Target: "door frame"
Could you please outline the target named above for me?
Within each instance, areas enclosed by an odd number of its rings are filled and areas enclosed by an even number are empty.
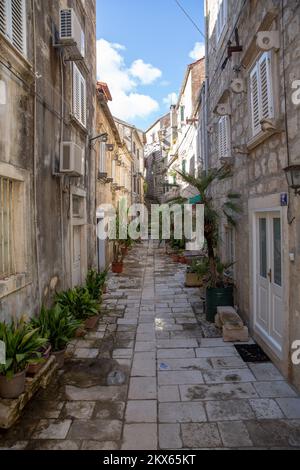
[[[250,318],[250,326],[255,338],[278,365],[285,372],[287,372],[289,352],[289,258],[288,254],[289,250],[289,237],[287,217],[287,207],[282,207],[279,205],[280,197],[280,193],[278,194],[251,199],[249,202],[249,221],[250,225],[249,230],[249,269],[250,281],[249,298],[250,310],[252,314]],[[256,325],[257,311],[257,219],[257,215],[261,213],[271,213],[276,212],[280,214],[281,222],[282,244],[282,253],[283,307],[284,311],[282,348],[280,351],[274,341],[260,328]]]

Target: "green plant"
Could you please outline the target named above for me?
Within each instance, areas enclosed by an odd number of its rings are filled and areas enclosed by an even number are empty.
[[[50,342],[53,352],[56,352],[64,350],[69,342],[74,338],[76,331],[83,323],[79,320],[74,318],[67,309],[62,308],[61,306],[57,304],[53,308],[48,310],[44,307],[42,307],[40,314],[37,318],[32,319],[31,323],[31,327],[35,329],[39,329],[40,333]]]
[[[224,263],[216,256],[216,280],[212,277],[210,267],[210,263],[209,258],[205,258],[199,261],[195,261],[188,269],[189,272],[197,274],[198,278],[204,281],[207,287],[226,287],[233,284],[233,281],[230,274],[229,270],[235,263]]]
[[[78,288],[71,289],[65,292],[60,293],[56,295],[56,301],[62,308],[67,310],[73,317],[80,320],[84,320],[91,317],[95,316],[99,314],[100,304],[99,300],[96,299],[91,296],[87,288],[83,287],[76,287]]]
[[[6,347],[6,363],[1,365],[0,366],[0,374],[6,376],[9,380],[16,374],[25,370],[28,364],[33,363],[37,363],[41,358],[41,353],[39,350],[47,343],[47,339],[42,337],[39,328],[32,329],[29,323],[27,323],[23,317],[19,320],[13,320],[10,324],[0,323],[0,340],[4,342]]]
[[[210,286],[214,288],[219,287],[227,283],[226,277],[224,276],[225,270],[221,268],[220,261],[218,257],[219,227],[222,215],[225,215],[230,225],[236,226],[236,216],[243,211],[237,202],[240,198],[240,195],[235,193],[228,193],[225,202],[219,210],[215,207],[213,198],[210,193],[211,186],[217,181],[222,181],[232,176],[231,170],[228,165],[224,165],[217,169],[212,169],[196,178],[190,175],[178,172],[183,180],[198,190],[201,200],[204,205],[204,235],[206,243],[209,264]]]
[[[95,300],[101,301],[102,291],[107,278],[108,272],[107,270],[104,271],[99,273],[99,272],[93,269],[91,269],[88,273],[86,279],[86,287],[92,299],[97,299]]]

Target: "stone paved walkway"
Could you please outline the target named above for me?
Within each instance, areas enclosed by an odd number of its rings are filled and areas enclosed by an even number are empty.
[[[98,450],[131,449],[176,449],[247,448],[300,448],[300,399],[272,364],[247,365],[241,359],[232,345],[224,344],[220,338],[212,339],[203,338],[192,307],[200,301],[199,290],[183,288],[185,267],[173,263],[163,250],[147,244],[135,246],[127,258],[124,275],[111,277],[104,303],[105,315],[96,331],[89,333],[86,339],[74,341],[69,350],[70,357],[58,378],[46,391],[41,391],[27,408],[21,420],[10,431],[0,431],[0,448],[29,449],[89,449]]]

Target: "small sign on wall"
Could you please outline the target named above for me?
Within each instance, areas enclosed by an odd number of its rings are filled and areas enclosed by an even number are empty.
[[[286,193],[282,193],[280,197],[280,202],[282,207],[286,207],[288,204],[288,194]]]

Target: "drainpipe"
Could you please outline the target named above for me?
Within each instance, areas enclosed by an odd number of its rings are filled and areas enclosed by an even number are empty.
[[[208,0],[206,0],[205,5],[205,21],[206,35],[205,46],[206,50],[205,59],[205,71],[206,75],[205,84],[205,90],[204,95],[205,99],[204,103],[204,124],[205,128],[204,135],[205,163],[205,170],[207,174],[210,158],[210,148],[208,134],[209,110],[209,56],[208,51],[209,39],[208,16]]]
[[[41,291],[40,268],[39,245],[38,228],[37,205],[37,147],[37,81],[37,71],[36,66],[37,62],[36,47],[36,25],[35,4],[35,0],[31,0],[32,15],[33,41],[33,60],[34,82],[34,96],[33,119],[33,180],[34,202],[34,225],[35,237],[36,271],[37,278],[38,298],[38,304],[39,310],[41,307]]]
[[[63,275],[62,278],[62,286],[65,290],[66,281],[65,274],[66,276],[65,262],[65,258],[64,235],[64,211],[63,205],[64,183],[64,176],[59,176],[60,180],[60,210],[61,222],[60,226],[61,234],[61,259]],[[60,51],[60,64],[61,86],[61,116],[60,137],[59,154],[61,159],[61,152],[63,139],[64,129],[64,79],[63,60],[62,51]]]

